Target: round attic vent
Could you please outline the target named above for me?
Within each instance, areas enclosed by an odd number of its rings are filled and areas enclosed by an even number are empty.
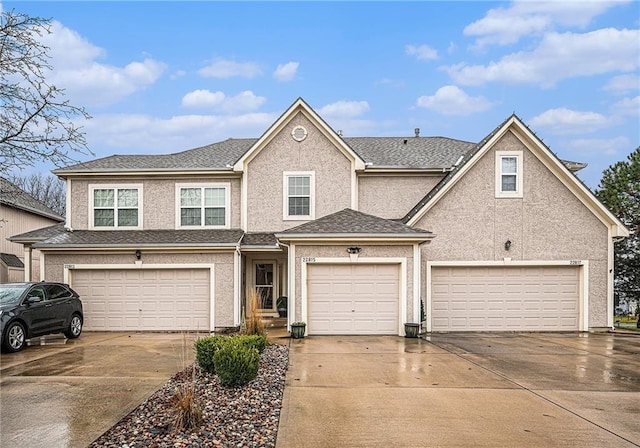
[[[306,137],[307,137],[308,133],[305,127],[301,126],[296,126],[292,131],[292,135],[293,139],[299,142],[303,141]]]

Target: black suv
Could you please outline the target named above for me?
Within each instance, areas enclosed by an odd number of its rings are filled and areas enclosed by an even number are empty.
[[[36,283],[16,283],[0,284],[0,332],[2,349],[8,352],[16,352],[22,350],[26,344],[27,339],[47,334],[63,332],[68,339],[78,338],[81,334],[83,322],[83,315],[82,304],[78,294],[65,283],[43,282]]]

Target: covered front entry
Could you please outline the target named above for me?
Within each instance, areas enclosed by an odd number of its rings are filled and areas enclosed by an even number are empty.
[[[85,319],[84,330],[101,331],[152,330],[192,330],[210,331],[210,269],[73,269],[70,276],[70,285],[78,292],[82,299]]]
[[[580,329],[580,266],[555,265],[553,266],[432,266],[431,271],[431,331],[576,331]]]
[[[400,286],[400,268],[398,264],[371,264],[357,263],[355,264],[309,264],[307,270],[308,318],[307,332],[311,335],[366,334],[376,334],[393,335],[398,334],[398,329]]]

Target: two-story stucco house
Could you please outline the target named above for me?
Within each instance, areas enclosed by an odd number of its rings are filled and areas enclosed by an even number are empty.
[[[257,139],[232,139],[169,155],[117,155],[55,170],[67,183],[66,230],[58,233],[12,237],[42,250],[41,277],[67,282],[83,296],[87,330],[213,330],[240,326],[249,293],[255,287],[262,293],[261,314],[276,316],[276,297],[288,296],[289,322],[306,321],[308,334],[404,334],[404,323],[420,321],[420,301],[424,301],[427,331],[579,331],[612,326],[613,239],[628,236],[628,231],[571,172],[581,165],[558,159],[514,114],[477,144],[441,137],[402,137],[344,138],[299,98]]]

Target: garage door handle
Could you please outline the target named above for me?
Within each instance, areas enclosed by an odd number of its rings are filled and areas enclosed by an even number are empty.
[[[354,312],[356,311],[352,309],[352,312]]]

